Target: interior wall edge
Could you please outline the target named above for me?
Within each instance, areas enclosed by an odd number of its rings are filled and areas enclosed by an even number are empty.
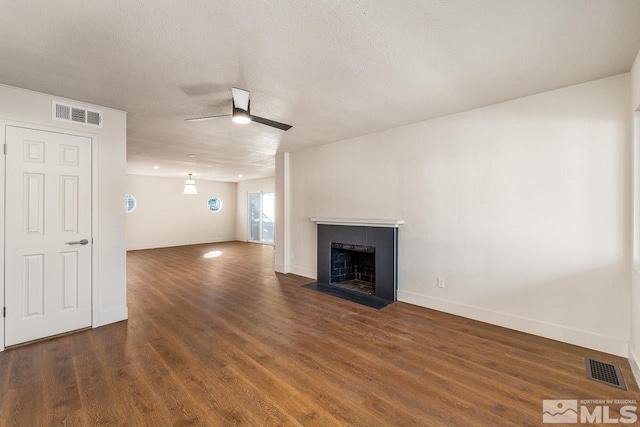
[[[636,355],[631,344],[629,344],[628,349],[628,358],[630,365],[636,381],[636,383],[640,384],[640,360]]]

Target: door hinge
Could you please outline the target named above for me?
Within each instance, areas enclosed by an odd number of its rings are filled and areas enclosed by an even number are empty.
[[[6,317],[6,307],[3,307],[3,317]]]
[[[3,147],[3,152],[6,156],[7,152],[7,144],[5,143]]]

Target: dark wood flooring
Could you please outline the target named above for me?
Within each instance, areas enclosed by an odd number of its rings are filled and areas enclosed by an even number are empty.
[[[473,426],[542,425],[542,399],[640,399],[636,385],[625,359],[398,302],[380,311],[299,287],[310,279],[273,273],[273,247],[235,242],[129,252],[128,257],[128,321],[0,352],[0,426],[106,425],[111,426],[254,425]],[[585,379],[583,356],[621,364],[630,391],[624,391]],[[222,251],[219,257],[203,258],[205,252]]]

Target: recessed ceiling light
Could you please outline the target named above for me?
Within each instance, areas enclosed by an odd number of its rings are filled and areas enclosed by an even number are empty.
[[[194,158],[197,156],[194,154],[188,154],[188,157],[190,158]]]
[[[160,169],[160,166],[156,165],[152,167],[157,170]]]
[[[241,174],[239,174],[238,177],[241,178],[244,176]]]

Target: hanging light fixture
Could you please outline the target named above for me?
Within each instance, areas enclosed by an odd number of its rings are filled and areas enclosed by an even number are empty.
[[[195,182],[192,178],[192,174],[190,172],[189,174],[189,178],[187,179],[185,184],[183,193],[186,194],[193,195],[197,194],[197,190],[196,187]]]

